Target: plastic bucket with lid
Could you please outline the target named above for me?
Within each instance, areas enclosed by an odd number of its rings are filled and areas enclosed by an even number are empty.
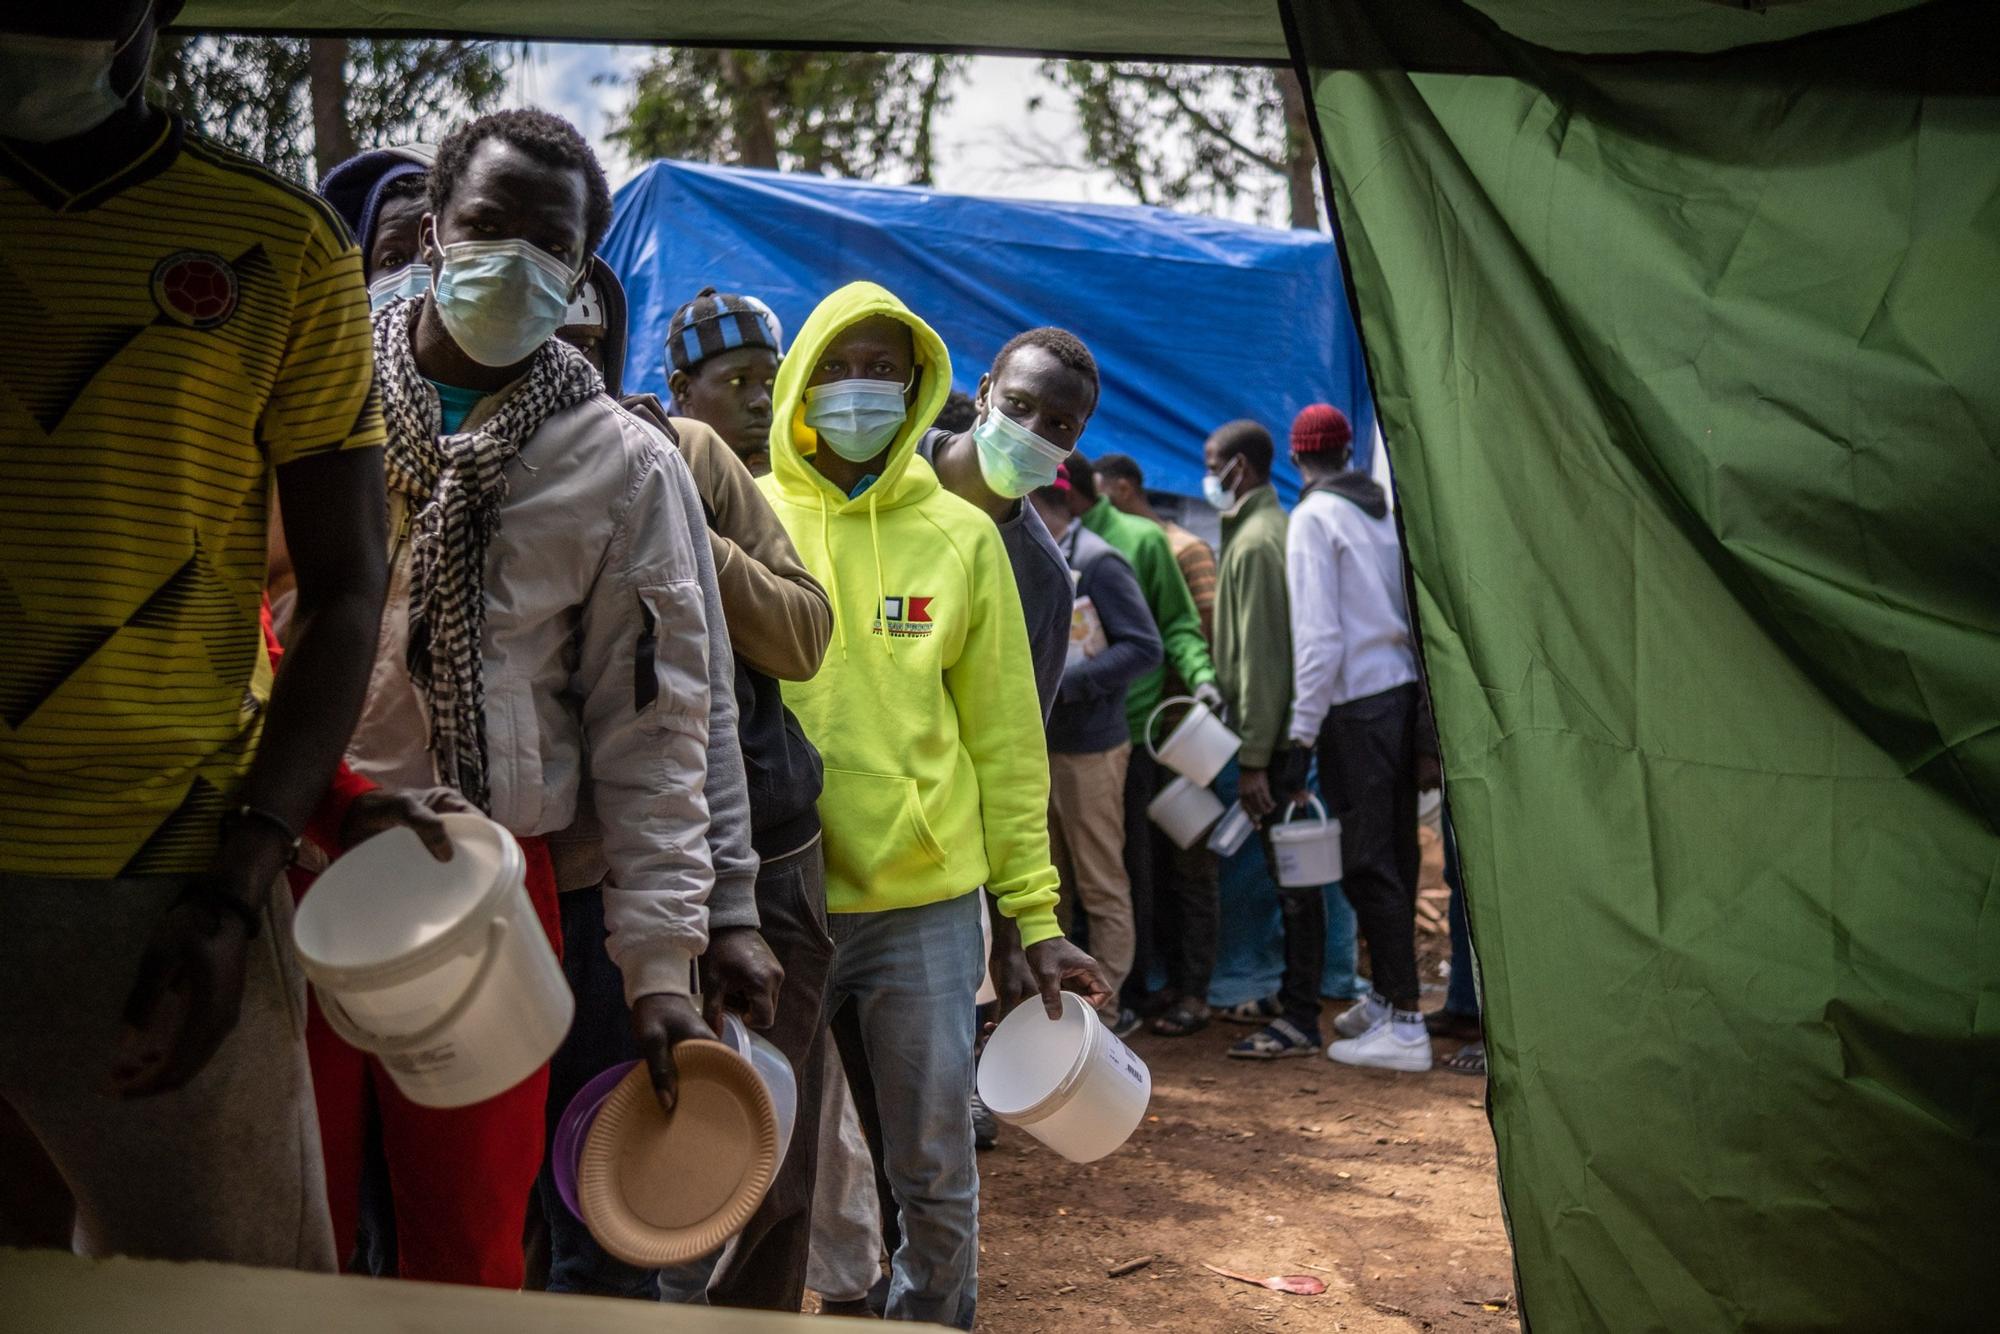
[[[796,1122],[798,1095],[796,1078],[790,1062],[776,1046],[761,1035],[751,1031],[737,1015],[725,1012],[721,1037],[725,1044],[749,1061],[770,1095],[777,1124],[777,1164],[773,1172],[782,1168]]]
[[[443,815],[455,854],[449,862],[436,862],[413,832],[399,827],[370,839],[336,861],[307,894],[294,920],[294,944],[330,1025],[349,1044],[378,1056],[404,1094],[420,1105],[443,1108],[471,1105],[506,1091],[549,1060],[569,1027],[575,1002],[525,886],[525,860],[509,832],[479,814]]]
[[[1148,805],[1148,814],[1181,849],[1190,848],[1224,814],[1224,808],[1220,800],[1207,787],[1194,783],[1184,775],[1171,781]]]
[[[1148,748],[1158,761],[1200,786],[1209,785],[1241,747],[1241,741],[1207,705],[1187,696],[1175,696],[1162,701],[1149,716],[1145,732]],[[1159,746],[1153,744],[1154,726],[1162,712],[1170,706],[1183,703],[1192,706]]]
[[[1088,1164],[1120,1148],[1142,1119],[1150,1098],[1151,1072],[1078,995],[1064,991],[1062,1019],[1050,1020],[1039,1001],[1024,1002],[1002,1021],[986,1045],[977,1072],[978,1095],[998,1118],[1022,1129],[1073,1162]]]
[[[1341,826],[1338,820],[1329,819],[1318,797],[1312,797],[1309,804],[1319,817],[1312,823],[1282,823],[1271,826],[1269,836],[1278,884],[1287,887],[1312,887],[1328,885],[1340,880],[1342,875]],[[1301,808],[1295,804],[1289,810],[1295,812]]]

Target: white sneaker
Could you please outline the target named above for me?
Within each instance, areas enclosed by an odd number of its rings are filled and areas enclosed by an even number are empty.
[[[1336,1063],[1414,1073],[1427,1072],[1433,1064],[1430,1038],[1422,1023],[1398,1023],[1385,1016],[1360,1036],[1332,1042],[1327,1052],[1328,1058]]]
[[[1388,1001],[1378,993],[1371,992],[1366,999],[1350,1007],[1335,1018],[1333,1026],[1340,1038],[1357,1038],[1390,1017],[1391,1009]]]

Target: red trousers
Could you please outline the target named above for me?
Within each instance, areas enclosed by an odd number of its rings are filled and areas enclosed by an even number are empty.
[[[524,1283],[523,1233],[527,1207],[544,1154],[547,1066],[495,1098],[461,1109],[433,1109],[409,1102],[377,1060],[348,1045],[334,1033],[312,997],[306,1032],[337,1253],[344,1263],[355,1247],[369,1089],[379,1107],[395,1215],[400,1277],[517,1290]],[[523,836],[527,890],[557,955],[562,947],[555,877],[544,839]],[[295,877],[294,892],[302,898],[306,890]]]

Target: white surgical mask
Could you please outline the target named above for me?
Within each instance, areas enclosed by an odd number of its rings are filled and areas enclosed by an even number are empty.
[[[841,458],[858,463],[870,461],[892,440],[907,418],[906,387],[893,381],[848,379],[806,389],[804,420]]]
[[[371,310],[379,309],[394,300],[423,295],[430,287],[431,270],[429,265],[418,261],[381,275],[368,284]]]
[[[1209,505],[1219,511],[1225,511],[1233,508],[1237,500],[1232,488],[1225,480],[1243,456],[1238,455],[1224,464],[1221,473],[1205,473],[1202,482],[1203,496]]]
[[[431,290],[445,328],[459,348],[477,362],[490,367],[514,366],[530,357],[562,325],[579,272],[526,240],[516,239],[458,242],[443,246]]]
[[[0,137],[43,144],[73,137],[101,125],[123,106],[133,88],[120,93],[112,85],[112,70],[118,56],[139,36],[151,19],[150,5],[141,15],[135,28],[121,40],[74,38],[0,31]]]
[[[989,402],[987,416],[974,427],[972,434],[983,479],[996,495],[1016,499],[1055,481],[1058,469],[1070,452],[1053,444],[1006,416],[999,407]]]

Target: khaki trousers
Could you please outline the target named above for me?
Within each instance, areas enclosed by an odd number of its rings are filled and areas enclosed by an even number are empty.
[[[211,1261],[332,1273],[335,1256],[305,1044],[305,983],[292,952],[290,895],[271,893],[261,934],[249,944],[239,1021],[206,1066],[179,1091],[128,1100],[107,1096],[104,1086],[121,1044],[123,1005],[152,932],[187,883],[186,877],[68,881],[0,872],[0,1094],[68,1184],[75,1205],[74,1248],[80,1254]]]
[[[1053,859],[1062,878],[1064,907],[1082,911],[1088,920],[1090,945],[1113,994],[1106,1018],[1116,1019],[1119,990],[1132,967],[1136,942],[1131,887],[1124,861],[1124,787],[1131,746],[1124,743],[1106,751],[1083,754],[1050,753],[1051,779],[1050,828]]]

